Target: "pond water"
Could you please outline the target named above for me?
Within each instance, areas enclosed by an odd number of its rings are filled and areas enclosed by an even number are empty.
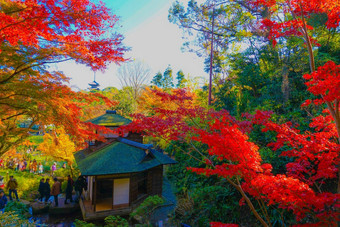
[[[83,220],[82,219],[81,213],[71,213],[73,214],[61,215],[55,215],[43,214],[35,215],[32,217],[32,221],[34,221],[38,224],[45,224],[52,227],[71,227],[76,226],[72,223],[77,219]]]
[[[74,212],[69,214],[57,215],[56,214],[50,215],[48,213],[32,215],[32,217],[30,219],[31,222],[34,222],[38,224],[44,224],[48,226],[55,227],[72,227],[76,226],[72,223],[77,219],[82,220],[82,215],[80,211],[78,212]],[[32,211],[30,207],[30,214],[32,214]]]

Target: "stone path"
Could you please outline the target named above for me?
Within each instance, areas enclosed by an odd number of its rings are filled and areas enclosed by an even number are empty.
[[[171,227],[171,224],[168,223],[168,214],[169,214],[175,209],[177,202],[175,194],[173,193],[172,186],[167,178],[163,178],[163,186],[162,197],[166,200],[164,204],[160,207],[156,209],[154,213],[151,217],[151,222],[156,226],[163,227],[167,227],[167,226]]]

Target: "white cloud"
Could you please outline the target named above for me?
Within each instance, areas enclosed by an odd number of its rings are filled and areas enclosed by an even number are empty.
[[[203,70],[203,59],[198,57],[193,53],[181,53],[181,48],[183,41],[181,38],[182,33],[178,26],[170,23],[167,18],[168,14],[169,4],[152,17],[133,30],[126,34],[126,44],[132,47],[132,52],[128,54],[135,58],[142,59],[151,66],[154,72],[160,71],[164,72],[169,63],[176,73],[180,68],[187,74],[194,76],[205,76],[206,74]]]
[[[138,59],[143,61],[151,67],[152,76],[159,71],[163,72],[169,64],[170,64],[175,74],[178,70],[182,69],[185,74],[189,74],[192,78],[198,76],[207,78],[208,75],[203,71],[203,63],[204,59],[198,57],[193,53],[181,53],[181,48],[183,41],[181,38],[182,33],[178,26],[170,23],[167,18],[170,5],[170,3],[146,20],[137,27],[125,34],[125,39],[124,43],[132,48],[131,52],[126,53],[126,57],[133,59]],[[71,77],[70,85],[71,85],[84,89],[88,88],[88,83],[93,80],[93,73],[89,68],[69,61],[68,63],[58,64],[57,68],[65,73],[67,76]],[[117,66],[113,64],[108,67],[105,73],[96,72],[96,81],[101,85],[100,88],[102,89],[109,86],[120,87],[119,79],[117,77]]]

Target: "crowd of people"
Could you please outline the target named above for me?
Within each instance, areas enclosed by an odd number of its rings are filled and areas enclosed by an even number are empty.
[[[37,162],[34,158],[32,161],[27,161],[24,157],[23,159],[15,158],[10,158],[6,159],[0,159],[0,169],[11,169],[15,171],[28,172],[41,175],[45,177],[45,178],[40,179],[39,187],[38,188],[39,196],[38,201],[46,203],[52,203],[54,197],[54,205],[58,208],[58,196],[62,193],[61,182],[63,181],[61,177],[58,179],[55,175],[57,168],[57,162],[53,162],[53,163],[50,167],[49,172],[44,171],[44,166],[41,162]],[[3,181],[5,178],[0,176],[3,179],[0,179],[0,213],[3,212],[9,199],[11,202],[14,198],[19,202],[18,190],[18,183],[16,179],[11,175],[5,185]],[[83,190],[87,190],[87,184],[85,176],[79,176],[75,182],[73,180],[70,175],[67,178],[67,184],[65,192],[65,204],[75,202],[79,202],[78,201],[82,194]],[[65,169],[67,168],[66,161],[60,167]],[[53,179],[53,183],[54,184],[50,185],[50,177],[54,178]],[[72,195],[74,190],[76,195],[74,200]],[[4,192],[8,192],[7,194]],[[46,162],[45,165],[46,168]]]
[[[45,197],[45,202],[47,202],[49,200],[51,192],[51,190],[49,182],[50,179],[48,178],[44,179],[43,177],[40,181],[40,182],[39,186],[38,191],[40,195],[39,200],[42,202]]]
[[[50,178],[41,178],[38,189],[39,195],[38,201],[46,203],[51,203],[50,199],[53,195],[55,208],[59,206],[58,199],[59,196],[62,192],[61,184],[60,180],[56,177],[52,178],[54,182],[51,188],[50,183]],[[65,197],[64,204],[68,204],[68,200],[71,203],[78,202],[81,197],[84,190],[87,191],[87,182],[84,176],[80,175],[75,182],[73,180],[69,174],[67,177],[67,184],[65,192]],[[12,195],[14,194],[16,200],[19,201],[17,189],[18,187],[18,183],[14,177],[10,175],[10,178],[6,185],[6,189],[8,190],[9,201],[13,201]],[[0,188],[0,213],[3,213],[6,205],[8,201],[4,190]],[[75,189],[75,200],[73,200],[72,194]]]
[[[24,159],[14,158],[10,158],[8,159],[0,159],[0,168],[3,169],[11,169],[17,171],[27,171],[31,173],[38,174],[43,174],[45,171],[43,163],[39,162],[38,162],[34,159],[28,162],[24,157]],[[55,162],[51,165],[50,170],[51,176],[54,176],[54,174],[57,169],[57,163]],[[66,169],[67,165],[65,161],[62,165],[62,168]]]
[[[6,160],[0,159],[0,168],[5,169],[12,169],[16,171],[28,171],[32,173],[37,173],[42,174],[44,171],[44,167],[42,163],[40,162],[38,163],[35,159],[32,161],[31,161],[28,163],[26,159],[23,159],[21,160],[17,158],[13,158],[15,159],[8,159]]]
[[[54,200],[54,204],[57,208],[58,206],[58,200],[59,202],[58,196],[62,193],[61,182],[55,176],[54,181],[54,182],[51,189],[49,182],[49,178],[46,179],[42,178],[40,182],[38,190],[40,194],[39,200],[42,202],[48,203],[51,196],[53,196]],[[67,177],[67,184],[65,192],[65,197],[64,204],[68,204],[68,200],[72,204],[74,201],[72,196],[73,192],[74,189],[76,193],[75,200],[76,203],[77,201],[78,202],[83,192],[83,190],[87,190],[87,185],[86,178],[83,176],[79,176],[75,182],[73,180],[69,174]]]

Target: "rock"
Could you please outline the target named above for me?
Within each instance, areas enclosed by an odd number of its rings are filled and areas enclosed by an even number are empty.
[[[80,209],[80,208],[79,204],[71,203],[73,204],[68,204],[57,207],[55,207],[52,205],[49,209],[49,214],[67,214],[79,211]]]
[[[20,202],[24,204],[28,207],[32,204],[28,201],[26,200],[20,200]]]
[[[32,213],[35,214],[47,213],[49,210],[49,204],[46,204],[42,202],[33,202],[35,203],[31,203]]]

